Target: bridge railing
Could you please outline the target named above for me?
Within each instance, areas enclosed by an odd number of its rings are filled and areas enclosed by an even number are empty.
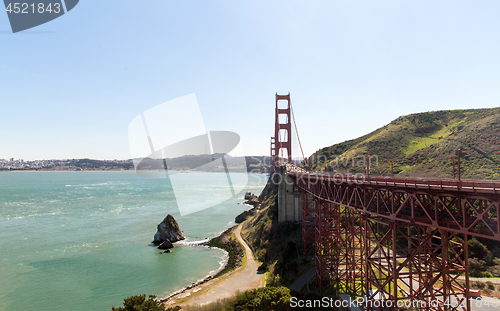
[[[481,180],[462,180],[460,181],[452,179],[428,178],[419,178],[397,177],[394,178],[390,177],[370,177],[372,176],[366,178],[366,183],[377,185],[391,185],[395,187],[400,186],[404,186],[405,188],[412,187],[419,189],[455,190],[474,192],[478,191],[483,192],[500,193],[500,182]]]
[[[395,188],[406,188],[447,191],[457,191],[475,193],[487,193],[500,194],[500,181],[482,180],[463,180],[459,181],[455,179],[441,178],[424,178],[408,177],[368,176],[363,174],[321,173],[315,173],[293,172],[288,173],[296,177],[317,182],[322,179],[332,181],[338,184],[351,184],[381,186]]]

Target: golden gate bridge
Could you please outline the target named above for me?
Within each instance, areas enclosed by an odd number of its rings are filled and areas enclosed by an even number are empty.
[[[283,175],[279,180],[278,200],[280,221],[289,220],[302,221],[303,251],[307,255],[308,246],[313,245],[315,261],[316,283],[320,295],[347,293],[352,297],[363,297],[370,302],[382,298],[385,302],[384,307],[368,305],[367,309],[397,309],[410,305],[422,310],[471,310],[471,294],[468,270],[468,257],[467,240],[470,235],[500,241],[500,182],[485,180],[462,180],[439,178],[410,178],[404,177],[357,175],[328,172],[311,172],[294,165],[292,160],[291,119],[297,129],[289,95],[276,95],[275,131],[271,141],[271,169],[274,173]]]

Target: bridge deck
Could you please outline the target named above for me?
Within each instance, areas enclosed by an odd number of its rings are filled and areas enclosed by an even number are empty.
[[[294,177],[314,182],[318,182],[321,180],[332,181],[336,184],[356,184],[362,186],[368,186],[385,187],[405,189],[415,189],[445,191],[452,191],[472,193],[491,194],[500,194],[500,182],[488,180],[463,180],[459,181],[455,179],[441,178],[427,178],[405,177],[373,176],[346,174],[334,173],[330,174],[326,173],[309,173],[293,171],[288,173]]]

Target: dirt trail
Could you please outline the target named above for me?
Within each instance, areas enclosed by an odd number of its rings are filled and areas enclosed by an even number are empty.
[[[241,267],[219,278],[211,280],[188,290],[174,297],[165,303],[167,306],[180,305],[178,306],[193,305],[203,305],[217,301],[219,299],[228,298],[234,296],[238,290],[241,292],[257,288],[263,286],[263,274],[256,271],[260,264],[253,257],[251,250],[241,236],[241,229],[243,224],[240,224],[234,232],[237,239],[244,247],[247,259],[247,263],[245,267]]]

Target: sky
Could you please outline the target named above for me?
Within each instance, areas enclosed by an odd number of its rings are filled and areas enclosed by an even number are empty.
[[[270,138],[274,131],[275,94],[290,94],[301,141],[306,157],[321,148],[366,134],[403,115],[427,111],[500,107],[500,1],[470,1],[453,0],[303,1],[154,0],[142,1],[82,0],[75,8],[61,17],[32,29],[13,34],[6,13],[0,13],[0,159],[61,159],[76,158],[127,159],[131,157],[127,126],[141,113],[162,103],[190,94],[196,95],[206,130],[232,131],[240,135],[245,155],[268,155]],[[295,143],[293,154],[297,158],[300,154]]]

